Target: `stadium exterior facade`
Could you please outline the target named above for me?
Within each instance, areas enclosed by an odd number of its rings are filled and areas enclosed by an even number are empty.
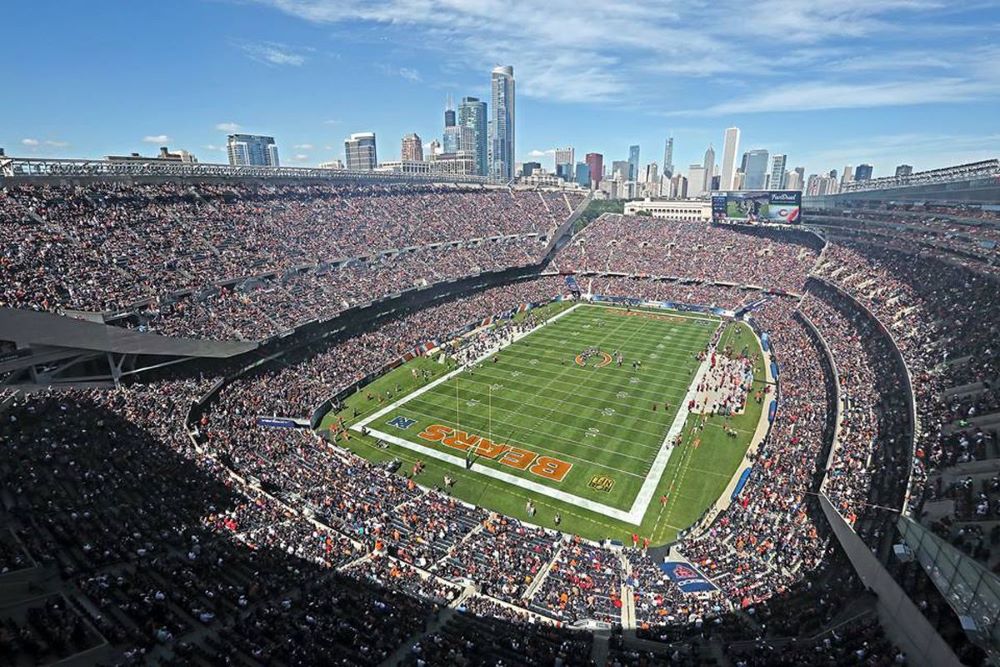
[[[803,197],[803,206],[812,209],[831,209],[849,202],[885,202],[889,201],[914,202],[928,201],[958,203],[985,203],[994,204],[1000,201],[1000,160],[994,159],[945,168],[895,176],[847,183],[841,192],[835,194]]]

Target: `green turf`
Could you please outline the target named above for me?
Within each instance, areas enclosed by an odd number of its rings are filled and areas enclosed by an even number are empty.
[[[706,345],[716,325],[689,318],[655,319],[622,315],[620,310],[587,304],[503,350],[496,361],[487,360],[479,368],[463,372],[373,421],[369,427],[459,456],[455,450],[416,437],[430,423],[455,427],[574,464],[562,482],[549,481],[480,457],[471,472],[393,444],[387,450],[374,447],[374,439],[357,436],[343,444],[373,460],[402,459],[405,473],[418,458],[427,465],[416,481],[428,486],[439,486],[445,474],[457,480],[452,493],[458,498],[526,519],[525,504],[531,498],[539,512],[531,521],[551,526],[556,513],[561,514],[561,529],[595,539],[610,537],[622,540],[636,531],[657,543],[668,541],[697,518],[719,496],[739,464],[762,409],[753,402],[746,414],[733,418],[730,425],[741,430],[739,439],[728,438],[721,428],[723,418],[709,418],[702,430],[693,429],[703,418],[691,415],[682,434],[684,444],[675,449],[640,528],[477,474],[478,468],[488,466],[620,509],[630,508],[697,368],[696,353]],[[393,371],[345,401],[343,415],[348,422],[361,419],[429,381],[412,377],[411,367],[432,372],[432,379],[449,371],[452,367],[423,357]],[[573,357],[590,345],[606,351],[623,350],[625,366],[579,367]],[[760,350],[749,328],[730,324],[722,344],[735,340],[737,353],[745,345],[755,352]],[[596,474],[616,480],[610,492],[596,490],[589,484]],[[412,428],[402,432],[387,423],[399,414],[418,421]],[[535,316],[549,316],[567,306],[554,303]],[[632,359],[643,361],[640,371],[631,370]],[[656,500],[663,494],[670,496],[665,508]],[[330,414],[323,422],[325,428],[338,416]],[[754,375],[762,382],[763,367]]]

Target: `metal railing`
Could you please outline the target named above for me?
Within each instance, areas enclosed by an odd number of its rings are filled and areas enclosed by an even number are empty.
[[[160,177],[183,178],[271,178],[336,181],[427,182],[500,185],[497,181],[481,176],[437,173],[419,174],[353,170],[341,170],[299,167],[234,166],[225,164],[183,163],[157,160],[152,158],[147,161],[114,161],[104,160],[9,157],[0,159],[0,178],[37,177]]]
[[[839,192],[848,193],[931,185],[994,176],[1000,177],[1000,160],[992,159],[973,163],[913,173],[908,175],[887,177],[861,181],[857,181],[844,184]]]

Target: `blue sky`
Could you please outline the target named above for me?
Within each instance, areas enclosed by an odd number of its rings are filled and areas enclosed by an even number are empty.
[[[489,70],[498,63],[514,65],[517,82],[517,158],[552,165],[551,150],[563,146],[604,153],[606,161],[626,158],[629,144],[642,146],[641,162],[661,161],[665,136],[675,136],[675,163],[683,172],[713,142],[720,163],[723,129],[734,124],[742,129],[741,149],[762,148],[789,154],[789,168],[802,164],[809,173],[870,161],[878,177],[904,161],[921,170],[1000,155],[1000,2],[903,0],[703,0],[635,2],[612,0],[278,0],[63,1],[7,2],[2,23],[6,65],[0,109],[0,145],[11,155],[98,157],[111,153],[154,151],[162,143],[192,151],[204,162],[224,162],[225,135],[234,129],[275,135],[284,164],[312,165],[342,156],[344,136],[355,131],[376,131],[381,160],[398,158],[400,137],[415,130],[426,142],[440,134],[445,95],[489,97]]]

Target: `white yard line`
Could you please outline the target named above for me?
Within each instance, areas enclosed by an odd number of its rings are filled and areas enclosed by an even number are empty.
[[[640,525],[657,486],[670,458],[673,447],[669,446],[683,428],[688,415],[688,404],[696,394],[695,389],[707,372],[711,359],[707,356],[700,366],[643,483],[630,509],[626,511],[566,492],[522,477],[484,466],[477,467],[475,472],[551,498],[636,526]],[[399,446],[465,469],[467,462],[465,458],[446,453],[379,430],[369,429],[370,434]],[[359,432],[369,424],[462,372],[466,367],[459,367],[378,411],[351,426],[352,430]],[[582,304],[578,303],[531,330],[516,335],[509,341],[485,353],[473,363],[480,363],[508,345],[576,310]],[[712,320],[717,324],[721,324],[720,320]]]

